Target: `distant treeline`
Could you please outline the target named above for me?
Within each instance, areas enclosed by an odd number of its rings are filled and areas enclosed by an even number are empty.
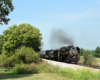
[[[90,50],[93,55],[93,56],[98,57],[100,57],[100,47],[98,45],[98,48],[97,46],[95,50]],[[81,48],[80,51],[80,55],[83,56],[84,52],[86,49]]]

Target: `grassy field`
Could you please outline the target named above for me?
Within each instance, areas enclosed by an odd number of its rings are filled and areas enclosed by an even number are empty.
[[[65,75],[63,76],[67,76],[73,79],[74,80],[100,80],[100,71],[97,71],[95,72],[89,69],[90,68],[84,69],[84,68],[80,70],[78,69],[75,70],[71,68],[62,68],[60,72],[60,74]]]
[[[97,62],[100,63],[100,58],[96,58]]]
[[[0,67],[0,80],[73,80],[71,79],[66,76],[64,76],[58,73],[58,70],[60,69],[56,68],[55,68],[54,67],[50,65],[45,62],[44,62],[40,64],[38,64],[38,65],[33,63],[33,64],[28,66],[31,66],[29,68],[33,67],[37,67],[36,68],[32,68],[32,69],[36,69],[37,68],[39,71],[39,73],[33,73],[35,74],[31,73],[25,74],[27,73],[23,74],[17,73],[15,74],[11,71],[13,70],[14,72],[14,68],[9,71],[5,71],[5,69]],[[23,72],[22,69],[21,72]],[[24,65],[23,68],[25,67]],[[17,69],[18,71],[18,66]],[[56,69],[57,69],[57,73],[56,70]]]
[[[2,72],[1,71],[3,70],[5,69],[1,68],[0,69],[1,70],[0,72],[1,72],[0,74],[0,80],[100,80],[100,72],[94,72],[88,69],[84,69],[80,70],[76,69],[76,70],[69,68],[59,68],[59,73],[45,73],[31,74],[11,74],[11,72],[10,71],[6,72]]]
[[[88,69],[76,70],[68,68],[56,68],[55,66],[55,68],[47,63],[45,62],[42,63],[37,65],[38,64],[27,65],[30,69],[30,67],[33,69],[38,69],[39,71],[39,73],[34,73],[36,74],[30,73],[32,74],[28,74],[24,73],[26,74],[22,74],[16,73],[18,74],[13,74],[13,72],[11,70],[6,72],[5,69],[0,67],[0,80],[100,80],[100,71],[98,72],[94,72]],[[83,60],[83,56],[81,56],[81,60],[78,62],[81,62],[82,64]],[[96,58],[99,63],[99,61],[100,59],[98,58]],[[19,69],[21,68],[19,67],[20,68],[16,67],[18,68],[14,68],[18,70]],[[26,69],[24,64],[23,69],[25,68]],[[34,68],[32,68],[33,66]]]
[[[0,68],[0,80],[100,80],[100,71],[98,72],[99,71],[95,72],[90,70],[89,68],[80,70],[78,69],[75,70],[71,68],[61,68],[57,69],[60,71],[56,72],[55,72],[54,68],[52,65],[53,72],[45,72],[45,71],[47,67],[45,65],[45,69],[43,68],[40,69],[43,70],[42,72],[33,74],[32,73],[30,74],[13,74],[11,70],[6,72],[7,71],[3,71],[4,69],[5,68]]]
[[[26,74],[14,75],[0,74],[0,80],[71,80],[73,79],[69,79],[67,76],[63,76],[59,74],[55,73],[42,73],[38,74]]]

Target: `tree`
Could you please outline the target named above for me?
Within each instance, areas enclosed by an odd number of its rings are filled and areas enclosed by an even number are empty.
[[[95,49],[95,53],[100,53],[100,49],[99,46]]]
[[[41,34],[39,29],[32,26],[33,25],[27,24],[22,24],[18,26],[16,25],[12,25],[14,26],[9,27],[9,29],[5,30],[3,33],[4,38],[3,41],[4,45],[3,43],[3,53],[8,56],[12,56],[10,55],[14,54],[15,50],[21,47],[22,46],[24,46],[32,48],[37,52],[40,51],[40,48],[42,44],[41,40],[42,40]]]
[[[12,0],[0,0],[0,24],[3,24],[4,21],[4,24],[8,24],[8,22],[10,19],[5,16],[8,16],[11,11],[13,11],[14,7],[12,4]]]
[[[2,50],[3,44],[3,35],[0,35],[0,54],[2,54]]]
[[[84,49],[82,47],[80,50],[80,55],[82,56],[84,52]]]
[[[94,54],[96,57],[100,57],[100,47],[98,46],[95,50],[95,54]]]
[[[94,58],[92,52],[89,50],[84,50],[83,58],[84,60],[84,64],[86,64],[91,65]]]

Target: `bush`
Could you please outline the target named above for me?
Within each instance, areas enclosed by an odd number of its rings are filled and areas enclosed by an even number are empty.
[[[5,54],[1,55],[0,61],[3,67],[12,67],[16,65],[14,64],[27,63],[29,64],[33,62],[35,63],[39,63],[40,61],[40,57],[37,52],[34,51],[34,49],[28,47],[22,46],[22,47],[16,50],[15,54],[13,54],[13,55],[9,57],[6,55]]]
[[[23,74],[34,73],[38,73],[39,72],[35,66],[31,66],[27,64],[18,64],[12,69],[12,73],[15,74]]]
[[[91,65],[94,58],[92,52],[89,50],[85,50],[83,55],[84,63],[85,64]]]
[[[11,70],[13,74],[21,74],[34,73],[51,73],[49,72],[53,73],[56,72],[56,74],[59,70],[59,68],[58,67],[54,67],[50,65],[47,63],[42,62],[38,64],[34,63],[28,64],[18,64]]]
[[[33,50],[35,49],[23,46],[22,47],[16,50],[15,55],[15,56],[17,63],[20,63],[20,61],[24,63],[30,63],[35,62],[36,63],[40,62],[40,57],[38,53]]]
[[[2,67],[8,67],[6,68],[10,67],[13,67],[15,64],[15,57],[13,56],[9,57],[6,55],[2,54],[0,57],[0,62]]]

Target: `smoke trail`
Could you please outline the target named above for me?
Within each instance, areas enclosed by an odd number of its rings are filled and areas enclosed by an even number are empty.
[[[50,38],[50,42],[51,48],[58,48],[62,46],[69,45],[74,45],[73,42],[73,40],[68,33],[67,33],[61,29],[57,29],[53,28],[51,32]]]

